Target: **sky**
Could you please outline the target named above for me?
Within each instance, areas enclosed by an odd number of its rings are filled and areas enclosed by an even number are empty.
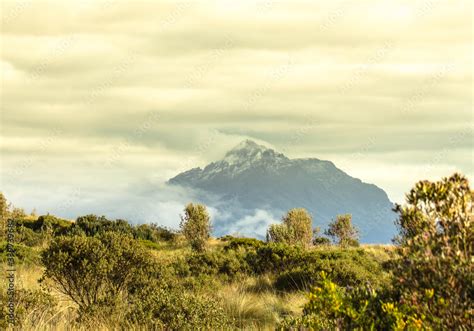
[[[78,1],[20,1],[6,0],[1,2],[1,126],[0,139],[1,167],[1,190],[13,204],[40,213],[50,212],[70,219],[90,212],[139,221],[157,219],[171,226],[179,222],[178,213],[193,194],[164,187],[163,182],[180,172],[222,158],[225,152],[244,139],[252,139],[284,153],[290,158],[313,157],[332,161],[348,174],[383,188],[393,202],[400,202],[416,181],[423,179],[435,180],[458,171],[473,179],[472,42],[472,1],[375,1],[124,1],[116,0]]]

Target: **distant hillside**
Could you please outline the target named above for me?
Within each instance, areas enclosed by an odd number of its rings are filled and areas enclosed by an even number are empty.
[[[308,209],[313,216],[314,224],[323,227],[338,214],[347,213],[352,214],[355,225],[360,229],[362,242],[379,243],[389,242],[395,233],[393,206],[386,194],[381,188],[352,177],[336,167],[332,162],[314,158],[302,159],[290,159],[284,155],[250,140],[246,140],[228,152],[222,160],[207,165],[204,169],[196,168],[184,172],[169,180],[169,184],[192,188],[198,191],[200,200],[215,209],[214,226],[215,234],[220,235],[235,232],[246,235],[262,237],[271,217],[279,219],[284,212],[291,208],[300,207]]]

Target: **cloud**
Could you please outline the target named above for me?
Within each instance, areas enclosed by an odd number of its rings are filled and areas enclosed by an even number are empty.
[[[266,142],[292,157],[315,157],[332,160],[350,174],[383,187],[394,201],[401,201],[416,179],[410,174],[425,175],[416,169],[431,167],[433,177],[457,170],[472,176],[472,58],[471,2],[419,1],[366,1],[357,5],[351,2],[211,1],[192,2],[99,0],[74,2],[60,1],[7,1],[2,4],[2,48],[0,67],[2,72],[0,149],[2,161],[1,189],[20,205],[52,208],[57,193],[73,192],[78,187],[114,197],[128,185],[151,178],[167,179],[188,168],[204,165],[219,158],[242,139],[251,138]],[[455,144],[449,142],[467,129],[471,131]],[[172,215],[177,207],[171,204],[160,206]],[[440,161],[432,162],[440,152],[443,156]]]
[[[279,219],[272,213],[268,211],[264,210],[257,209],[248,215],[240,219],[236,220],[232,220],[232,223],[227,224],[226,229],[226,233],[247,237],[251,237],[264,238],[267,230],[270,224],[278,223]]]

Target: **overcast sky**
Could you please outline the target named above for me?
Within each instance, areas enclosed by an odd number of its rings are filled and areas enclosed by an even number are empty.
[[[14,204],[43,213],[49,211],[71,218],[86,212],[111,213],[140,197],[142,210],[173,199],[172,213],[188,196],[177,200],[159,190],[162,182],[182,171],[221,158],[226,151],[247,137],[262,142],[292,157],[313,157],[330,160],[350,175],[382,187],[393,201],[399,202],[417,180],[438,178],[459,171],[473,178],[472,47],[472,1],[242,1],[229,0],[175,2],[167,1],[6,1],[1,1],[1,189]]]

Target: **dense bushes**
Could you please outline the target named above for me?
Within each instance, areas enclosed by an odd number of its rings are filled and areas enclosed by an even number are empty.
[[[14,324],[21,329],[26,329],[26,323],[29,322],[30,326],[35,326],[35,322],[46,319],[53,320],[55,313],[55,309],[58,303],[56,299],[50,294],[40,290],[36,290],[16,289],[14,293],[15,300],[11,302],[6,290],[2,288],[0,291],[0,329],[7,330],[7,326],[11,325],[11,319],[9,308],[10,303],[14,303]]]
[[[14,263],[17,264],[21,263],[27,265],[34,264],[38,264],[40,260],[39,252],[35,249],[31,247],[27,246],[23,244],[13,244],[11,248],[12,248],[14,252],[13,257],[14,255]],[[8,242],[4,242],[0,244],[0,262],[7,263],[8,255]]]
[[[337,283],[343,286],[350,285],[354,286],[369,282],[377,287],[385,283],[387,277],[381,265],[362,249],[341,250],[333,248],[306,250],[299,246],[270,243],[266,244],[258,240],[240,239],[230,239],[224,250],[217,250],[191,255],[183,262],[185,266],[181,266],[181,275],[191,275],[198,276],[203,274],[216,276],[220,275],[227,279],[232,279],[242,274],[253,275],[271,274],[275,276],[275,284],[276,289],[288,291],[308,289],[312,284],[320,278],[320,271],[327,271]]]
[[[222,329],[230,326],[230,321],[226,316],[216,300],[187,292],[183,289],[165,286],[161,283],[155,283],[156,287],[146,287],[140,290],[140,295],[133,296],[130,303],[132,308],[129,312],[126,317],[127,322],[136,325],[145,326],[150,329],[188,330],[197,329]]]
[[[265,245],[266,244],[262,241],[254,238],[236,238],[230,237],[225,239],[228,243],[224,248],[225,251],[229,250],[248,249],[256,249]]]
[[[434,183],[426,181],[418,182],[407,196],[407,203],[404,207],[397,205],[396,210],[400,215],[398,223],[400,231],[397,250],[398,256],[391,264],[393,273],[391,284],[379,289],[368,289],[362,286],[351,288],[344,288],[324,277],[319,285],[312,289],[302,317],[285,321],[281,326],[282,329],[362,329],[419,330],[423,329],[448,330],[471,330],[474,326],[474,291],[473,284],[474,222],[472,212],[472,195],[468,182],[463,176],[456,174],[450,177]],[[355,270],[353,265],[349,270]]]
[[[361,248],[349,247],[357,244],[356,232],[352,226],[350,215],[338,216],[325,233],[333,237],[338,246],[328,245],[328,239],[320,236],[317,228],[309,236],[310,224],[304,212],[290,211],[281,226],[269,232],[269,242],[246,238],[223,237],[220,242],[206,243],[210,229],[209,217],[202,205],[187,205],[182,229],[193,249],[184,248],[176,242],[177,233],[152,224],[133,226],[121,220],[114,221],[92,215],[81,217],[75,222],[68,222],[48,215],[37,218],[18,218],[15,249],[17,260],[35,264],[40,250],[44,249],[41,258],[45,267],[43,284],[57,288],[77,304],[81,328],[90,324],[100,329],[102,322],[107,328],[184,329],[227,329],[240,325],[226,316],[235,316],[223,303],[226,294],[240,292],[223,290],[242,284],[252,292],[252,299],[271,293],[278,301],[284,296],[300,295],[302,290],[310,289],[309,299],[300,317],[287,318],[279,325],[283,329],[347,330],[358,329],[408,330],[423,329],[473,329],[473,281],[474,225],[471,213],[472,194],[466,179],[458,174],[435,183],[421,182],[408,194],[406,206],[398,206],[400,235],[397,239],[398,248],[365,247]],[[36,316],[33,307],[40,307],[48,318],[53,318],[55,302],[47,293],[17,289],[19,317]],[[0,257],[6,258],[6,244],[0,244]],[[5,310],[0,312],[0,324],[5,321]],[[243,306],[247,301],[236,298],[236,304]],[[0,292],[0,302],[7,300],[5,294]],[[278,318],[287,315],[286,311],[277,313]],[[216,295],[215,285],[223,292]],[[264,278],[264,286],[257,285]],[[313,246],[308,245],[312,236]]]
[[[100,235],[106,232],[112,232],[130,235],[139,240],[147,241],[152,243],[165,242],[172,242],[176,240],[178,234],[174,231],[154,224],[143,224],[134,226],[123,220],[110,220],[103,216],[89,215],[79,217],[75,222],[64,220],[48,214],[40,216],[36,219],[29,218],[19,219],[15,219],[15,242],[23,244],[27,246],[41,246],[48,243],[52,238],[60,236],[74,236],[78,235],[93,236]]]
[[[111,232],[105,232],[93,237],[82,236],[66,237],[58,237],[42,255],[42,260],[45,267],[44,280],[71,298],[78,306],[80,320],[86,323],[108,321],[119,320],[119,325],[131,325],[135,323],[152,328],[165,328],[187,329],[205,326],[222,326],[228,322],[218,308],[216,302],[207,298],[184,295],[180,285],[172,276],[172,271],[159,264],[138,242],[128,235]]]
[[[377,291],[369,285],[365,285],[357,287],[342,287],[328,279],[326,273],[322,272],[318,285],[313,288],[309,295],[309,300],[305,306],[301,317],[287,319],[280,325],[280,329],[287,330],[305,329],[318,330],[420,330],[424,323],[424,317],[417,315],[409,306],[392,302],[386,291]]]
[[[254,259],[251,263],[258,272],[262,273],[269,272],[276,273],[277,278],[275,284],[278,289],[287,290],[305,289],[319,279],[319,275],[321,271],[325,271],[329,273],[337,283],[343,286],[363,284],[369,282],[375,286],[381,286],[386,280],[386,276],[380,264],[375,261],[364,250],[338,250],[333,248],[312,250],[303,250],[297,247],[281,245],[268,245],[257,250]]]
[[[92,310],[104,307],[115,307],[118,301],[124,301],[128,286],[150,265],[150,255],[135,241],[131,237],[110,232],[106,232],[99,236],[90,238],[82,236],[66,237],[60,237],[52,242],[49,248],[42,253],[42,261],[45,267],[44,278],[51,279],[57,289],[70,297],[78,305],[80,314],[89,314]]]

